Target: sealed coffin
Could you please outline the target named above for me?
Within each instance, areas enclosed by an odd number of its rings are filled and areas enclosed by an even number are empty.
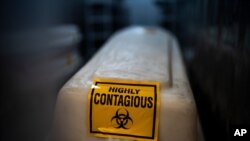
[[[197,120],[196,107],[185,71],[177,40],[172,34],[160,28],[152,27],[131,27],[118,32],[112,36],[87,64],[74,75],[63,87],[59,93],[56,108],[51,140],[58,141],[123,141],[127,140],[166,141],[195,141],[197,137]]]

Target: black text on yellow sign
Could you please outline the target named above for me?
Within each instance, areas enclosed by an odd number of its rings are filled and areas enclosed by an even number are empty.
[[[160,106],[159,82],[139,81],[130,80],[108,79],[102,79],[98,78],[94,80],[94,81],[88,96],[89,116],[88,120],[89,126],[89,132],[90,134],[98,137],[119,138],[137,140],[158,141],[159,112]]]

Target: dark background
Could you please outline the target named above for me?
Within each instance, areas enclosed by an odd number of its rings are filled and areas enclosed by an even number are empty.
[[[174,33],[179,40],[187,71],[199,113],[204,136],[206,141],[223,140],[234,140],[230,131],[235,127],[250,124],[250,97],[250,58],[249,54],[250,36],[250,5],[248,0],[104,0],[5,0],[0,2],[1,19],[0,26],[1,36],[0,61],[1,68],[0,77],[1,84],[0,95],[0,141],[38,141],[46,140],[50,130],[58,90],[72,75],[90,59],[101,46],[115,31],[131,25],[160,26]]]

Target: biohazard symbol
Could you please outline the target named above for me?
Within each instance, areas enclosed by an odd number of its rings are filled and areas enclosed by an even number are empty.
[[[126,109],[122,108],[121,110],[121,108],[117,110],[115,116],[112,117],[111,122],[113,127],[116,128],[120,128],[127,129],[131,128],[132,124],[133,126],[133,121],[131,117],[130,118],[129,113]]]

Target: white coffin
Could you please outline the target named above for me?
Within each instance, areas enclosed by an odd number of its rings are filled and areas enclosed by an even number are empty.
[[[179,48],[176,38],[168,32],[159,28],[149,27],[132,27],[119,32],[112,36],[109,40],[95,56],[64,85],[59,94],[56,107],[55,116],[52,135],[51,136],[52,140],[61,141],[122,141],[122,139],[115,139],[99,138],[87,135],[88,130],[87,115],[87,96],[94,77],[117,78],[121,79],[144,80],[156,81],[160,82],[161,88],[160,122],[159,131],[159,141],[195,141],[197,137],[197,117],[195,104],[186,74]]]

